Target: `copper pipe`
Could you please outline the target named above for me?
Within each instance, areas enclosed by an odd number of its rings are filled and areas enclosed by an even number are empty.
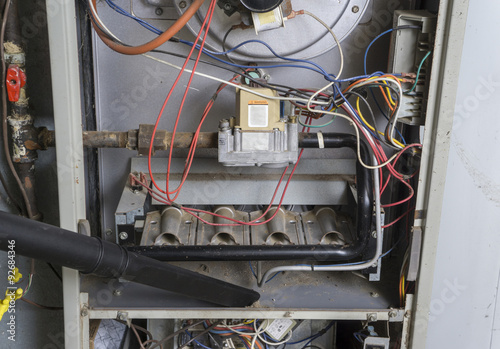
[[[191,19],[201,6],[205,0],[194,0],[187,10],[181,15],[177,21],[173,24],[163,33],[154,39],[144,44],[137,46],[125,46],[112,40],[103,32],[97,26],[93,20],[92,23],[94,29],[102,41],[113,50],[120,53],[128,55],[140,55],[151,51],[157,48],[169,40],[185,26],[187,22]],[[96,0],[92,0],[94,7],[97,12]],[[99,19],[93,18],[96,22]]]

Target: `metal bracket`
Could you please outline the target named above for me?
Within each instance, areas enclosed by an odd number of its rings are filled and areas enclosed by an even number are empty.
[[[420,254],[422,242],[422,227],[413,227],[412,231],[410,253],[409,266],[408,268],[407,281],[416,281],[418,274],[419,267],[420,261]]]
[[[391,309],[388,314],[389,318],[388,322],[403,322],[404,320],[405,310],[401,309]]]
[[[25,54],[24,52],[22,53],[5,53],[4,56],[5,62],[7,65],[10,64],[17,64],[23,66],[25,63]]]
[[[80,219],[78,222],[78,233],[83,235],[90,236],[91,236],[91,230],[90,225],[88,220],[84,219]]]
[[[126,321],[128,322],[129,320],[128,316],[128,312],[124,312],[118,311],[117,314],[116,318],[119,320]]]

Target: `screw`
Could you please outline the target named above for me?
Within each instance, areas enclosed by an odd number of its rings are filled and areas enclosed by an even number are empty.
[[[88,316],[88,311],[86,307],[85,307],[81,309],[81,316],[84,317]]]
[[[354,13],[358,13],[359,11],[359,7],[357,6],[353,6],[352,9],[353,14]]]
[[[112,235],[112,230],[110,229],[106,229],[105,234],[108,236]]]
[[[155,13],[157,16],[161,16],[163,13],[163,9],[159,7],[155,9]]]
[[[120,232],[119,234],[119,238],[122,240],[126,240],[128,238],[128,234],[125,232]]]
[[[269,81],[271,77],[269,74],[264,74],[263,77],[266,81]]]
[[[229,3],[225,3],[224,5],[224,9],[228,11],[232,9],[232,5]]]
[[[184,9],[187,5],[186,1],[182,1],[179,3],[179,7],[183,9],[183,7]]]
[[[377,321],[377,315],[375,314],[369,314],[368,316],[368,320],[369,322],[373,322]]]
[[[125,313],[119,312],[117,315],[118,319],[124,321],[127,319],[127,315]]]
[[[376,292],[370,292],[371,297],[375,298],[379,297],[379,294]]]
[[[122,295],[122,291],[118,289],[114,290],[113,294],[116,296],[120,296]]]
[[[375,238],[377,238],[377,232],[375,231],[372,232],[372,237]]]
[[[391,310],[393,311],[390,311],[388,315],[389,315],[389,318],[393,318],[397,317],[397,312],[395,310]]]

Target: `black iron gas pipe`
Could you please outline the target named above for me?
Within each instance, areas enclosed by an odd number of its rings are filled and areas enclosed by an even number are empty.
[[[350,260],[360,256],[365,249],[371,233],[373,202],[372,176],[370,171],[361,165],[358,160],[356,167],[357,201],[357,237],[355,241],[347,246],[307,245],[244,246],[232,245],[186,246],[144,246],[130,247],[129,250],[156,259],[166,261],[222,261],[283,260],[342,261]],[[322,133],[322,148],[349,148],[357,153],[357,140],[355,136],[348,134]],[[320,144],[317,133],[302,133],[299,139],[299,146],[303,148],[319,148]],[[366,144],[361,141],[360,146],[361,159],[366,163],[370,163],[370,156]]]
[[[9,251],[9,245],[12,245],[17,255],[21,255],[60,265],[86,273],[108,278],[121,278],[134,282],[154,287],[223,306],[238,307],[249,306],[259,299],[260,295],[255,291],[225,282],[130,252],[116,244],[75,233],[53,226],[6,213],[0,211],[0,250]]]

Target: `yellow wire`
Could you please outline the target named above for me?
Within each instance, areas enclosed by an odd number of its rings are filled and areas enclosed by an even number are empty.
[[[358,97],[356,102],[356,106],[358,113],[362,120],[369,128],[371,130],[375,132],[376,131],[373,126],[368,123],[363,116],[360,109],[360,98]],[[393,139],[393,141],[401,147],[403,148],[405,147],[402,143],[397,140]],[[378,132],[380,135],[385,137],[385,135],[383,132],[379,131]]]
[[[403,282],[402,280],[402,288],[403,302],[405,298],[405,278],[403,274],[402,278]]]
[[[386,87],[386,88],[388,95],[390,101],[393,106],[397,105],[396,104],[392,98],[391,92],[390,91],[388,87]],[[386,85],[388,85],[386,81],[381,81]]]

